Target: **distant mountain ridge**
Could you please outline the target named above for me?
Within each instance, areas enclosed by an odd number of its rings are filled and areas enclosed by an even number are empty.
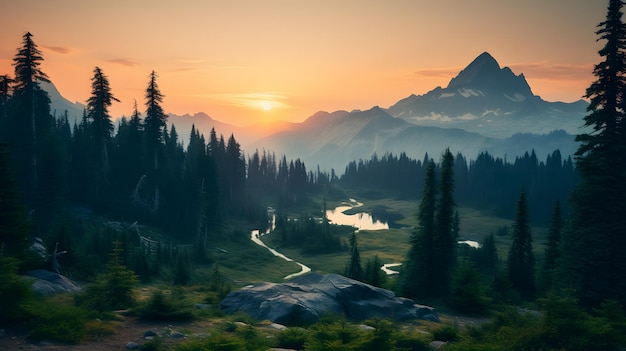
[[[573,103],[549,102],[534,94],[523,74],[515,75],[509,67],[501,68],[497,61],[485,51],[451,79],[446,88],[438,87],[421,96],[413,95],[399,101],[388,109],[375,107],[367,111],[354,111],[318,112],[294,129],[284,131],[260,140],[251,146],[255,148],[264,147],[284,153],[291,157],[300,157],[307,163],[341,171],[350,160],[368,159],[374,154],[382,155],[388,152],[396,154],[404,152],[410,157],[420,159],[427,153],[432,157],[438,157],[445,148],[450,148],[453,153],[460,152],[471,160],[481,152],[488,152],[496,156],[512,159],[534,149],[539,158],[543,159],[557,148],[566,157],[576,151],[574,135],[579,133],[588,103],[582,100]]]
[[[502,68],[489,53],[484,52],[451,80],[446,88],[438,87],[423,95],[412,95],[399,101],[387,110],[392,116],[403,119],[413,124],[444,127],[456,127],[494,137],[505,138],[519,132],[544,134],[561,128],[571,134],[578,134],[588,104],[583,99],[572,103],[556,102],[548,102],[533,94],[523,74],[516,75],[507,67]]]
[[[168,125],[174,124],[183,143],[188,139],[192,124],[207,138],[212,127],[226,139],[233,133],[246,154],[263,149],[295,159],[300,158],[311,168],[319,165],[323,170],[333,168],[340,173],[351,160],[368,159],[375,154],[382,155],[389,152],[396,154],[404,152],[410,157],[420,159],[427,153],[436,159],[446,147],[453,152],[460,152],[470,159],[485,151],[497,156],[512,159],[534,149],[540,160],[558,148],[565,157],[574,153],[576,148],[573,135],[581,133],[580,127],[588,105],[583,99],[573,103],[549,102],[534,94],[523,74],[516,75],[509,67],[501,67],[489,53],[483,52],[451,80],[446,88],[438,87],[423,95],[411,95],[386,109],[376,106],[368,110],[317,112],[301,123],[279,122],[240,127],[216,120],[203,112],[181,115],[169,114]],[[58,117],[67,104],[82,115],[83,105],[68,102],[54,89],[49,93]]]
[[[40,87],[48,93],[51,103],[51,113],[60,119],[65,113],[67,111],[70,126],[74,126],[74,123],[79,123],[82,117],[85,107],[82,103],[76,102],[73,103],[64,97],[63,97],[54,84],[50,82],[39,81]]]

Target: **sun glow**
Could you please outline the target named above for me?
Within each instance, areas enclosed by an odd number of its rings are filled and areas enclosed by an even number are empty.
[[[268,101],[262,101],[260,102],[261,108],[265,111],[270,111],[272,108],[272,102]]]

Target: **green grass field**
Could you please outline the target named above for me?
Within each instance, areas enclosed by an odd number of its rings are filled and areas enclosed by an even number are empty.
[[[362,264],[377,255],[382,263],[402,262],[409,247],[409,238],[417,222],[416,217],[419,201],[412,201],[389,198],[366,199],[353,196],[357,201],[362,202],[363,206],[353,209],[352,212],[384,212],[394,218],[394,228],[380,231],[369,231],[365,230],[357,232],[358,243]],[[281,282],[286,275],[300,271],[300,267],[296,264],[274,256],[266,249],[256,245],[250,241],[239,240],[230,242],[221,242],[217,245],[229,253],[214,251],[213,256],[221,271],[233,284],[233,288],[263,281]],[[315,271],[323,273],[343,273],[349,258],[349,253],[347,249],[333,253],[312,255],[304,254],[297,248],[280,246],[276,235],[270,234],[263,237],[263,242],[289,257],[310,267]],[[487,212],[470,208],[458,207],[461,224],[459,240],[472,240],[481,242],[485,236],[505,226],[509,226],[509,234],[514,221],[494,216]],[[538,268],[539,268],[545,247],[547,229],[542,227],[532,227],[534,250]],[[511,242],[510,234],[508,237],[496,236],[496,245],[500,258],[505,261]],[[332,209],[352,197],[348,191],[345,199],[327,201],[327,208]],[[321,212],[321,199],[316,199],[306,212],[311,213]],[[204,276],[208,268],[199,267],[199,275]],[[340,239],[347,247],[349,234]],[[289,213],[296,218],[300,213]]]

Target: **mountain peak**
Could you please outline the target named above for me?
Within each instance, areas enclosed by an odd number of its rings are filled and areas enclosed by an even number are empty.
[[[532,92],[525,78],[522,74],[516,76],[509,67],[501,68],[499,64],[493,56],[487,52],[483,52],[455,77],[449,82],[447,89],[454,89],[469,88],[489,91],[489,89],[512,94],[517,93],[529,97],[533,96]]]

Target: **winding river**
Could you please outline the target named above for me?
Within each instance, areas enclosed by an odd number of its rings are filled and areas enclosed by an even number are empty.
[[[267,209],[269,214],[270,214],[272,219],[270,227],[261,235],[260,230],[251,230],[251,240],[258,245],[263,247],[267,249],[275,256],[283,259],[290,262],[294,262],[301,267],[301,271],[285,276],[283,279],[287,280],[297,276],[305,274],[311,271],[311,268],[286,256],[272,248],[268,247],[261,239],[262,235],[269,234],[275,227],[275,223],[276,217],[272,210]]]
[[[364,212],[353,214],[346,214],[345,212],[353,208],[362,206],[363,204],[351,198],[349,203],[345,203],[332,210],[327,210],[326,215],[330,222],[340,225],[349,225],[353,226],[359,230],[385,230],[389,229],[388,223],[383,222],[376,220],[369,214]],[[251,231],[251,240],[258,245],[268,249],[272,254],[289,262],[294,262],[301,267],[300,271],[288,275],[283,278],[286,280],[310,272],[311,268],[286,256],[272,248],[268,247],[261,239],[261,235],[269,234],[275,227],[275,215],[273,209],[269,208],[268,213],[272,219],[270,227],[262,234],[259,229]],[[391,268],[401,267],[402,263],[386,263],[380,268],[388,275],[394,275],[400,272]],[[475,241],[466,240],[464,241],[459,241],[459,244],[465,244],[476,249],[480,247],[479,243]]]

